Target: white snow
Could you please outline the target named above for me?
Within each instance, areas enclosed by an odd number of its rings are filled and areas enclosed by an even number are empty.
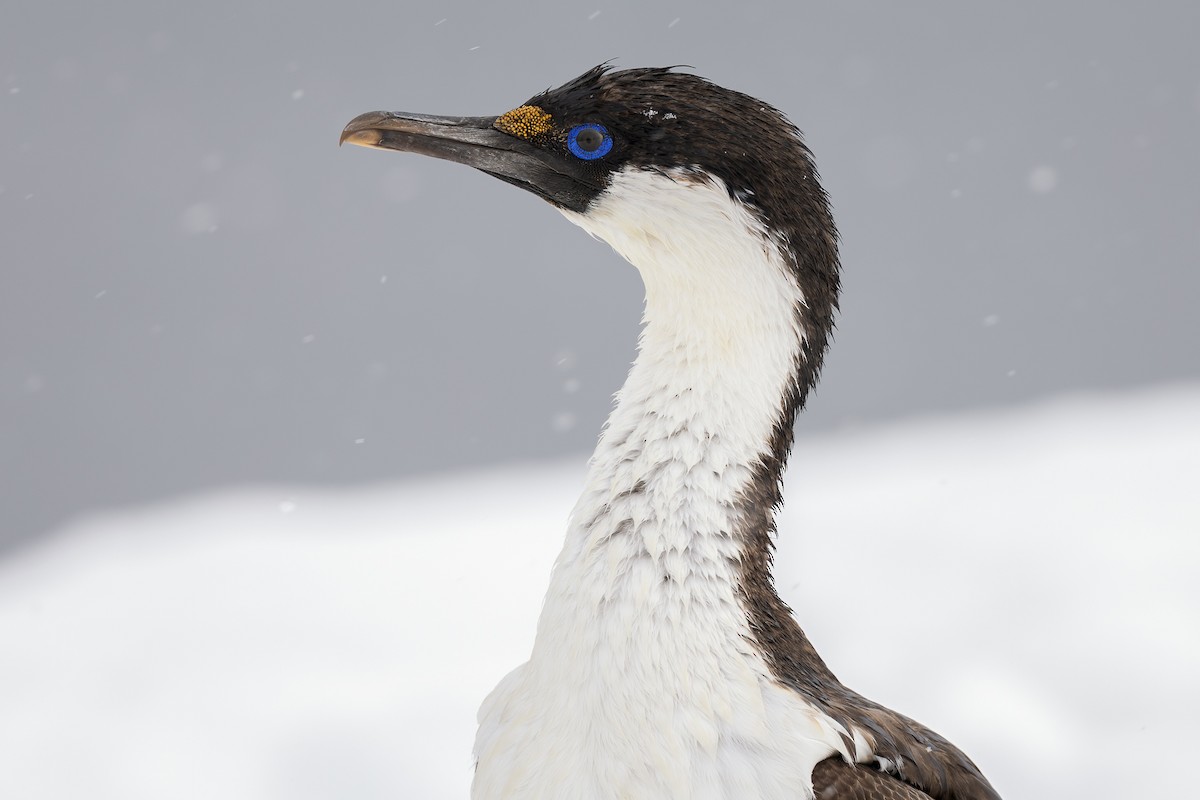
[[[465,798],[475,709],[494,683],[528,654],[542,593],[584,471],[580,459],[461,474],[355,491],[325,492],[292,486],[231,492],[83,519],[38,546],[0,562],[0,798],[164,799]],[[1069,398],[1016,411],[979,413],[800,439],[789,478],[777,570],[780,589],[831,666],[847,684],[938,729],[973,756],[1005,798],[1188,796],[1200,694],[1200,385],[1113,396]]]

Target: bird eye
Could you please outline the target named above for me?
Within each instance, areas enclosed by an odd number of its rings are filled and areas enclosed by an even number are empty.
[[[568,148],[573,155],[581,159],[590,160],[601,158],[611,150],[613,143],[612,138],[604,126],[594,123],[586,123],[573,127],[568,134],[567,141]]]

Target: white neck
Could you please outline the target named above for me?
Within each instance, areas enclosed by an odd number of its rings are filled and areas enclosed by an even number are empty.
[[[730,197],[722,184],[684,175],[672,180],[657,173],[635,172],[624,174],[612,201],[601,203],[586,216],[567,213],[569,219],[610,244],[640,270],[646,289],[646,309],[638,356],[594,454],[585,491],[576,508],[559,568],[601,552],[609,558],[604,539],[628,520],[635,522],[634,541],[650,559],[668,568],[694,544],[713,537],[729,538],[740,496],[781,417],[786,387],[794,378],[800,342],[795,309],[803,301],[794,278],[756,218]]]
[[[753,642],[740,592],[738,524],[750,478],[784,412],[782,400],[794,378],[802,339],[795,315],[804,302],[792,272],[759,221],[717,181],[695,175],[626,171],[585,215],[564,212],[569,219],[610,244],[640,270],[646,287],[645,325],[637,358],[593,457],[583,494],[576,507],[548,591],[531,660],[504,680],[481,709],[474,798],[786,798],[807,797],[812,765],[842,746],[834,723],[776,682]]]

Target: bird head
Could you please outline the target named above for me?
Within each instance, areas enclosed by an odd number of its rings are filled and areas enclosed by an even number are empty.
[[[558,88],[545,91],[500,116],[450,117],[387,111],[368,112],[353,119],[341,133],[341,141],[373,148],[414,152],[466,164],[536,194],[561,209],[584,215],[613,188],[621,173],[652,171],[680,178],[709,176],[720,179],[728,191],[757,212],[766,224],[782,229],[799,226],[798,234],[834,236],[833,222],[810,155],[797,130],[777,109],[746,94],[726,89],[701,77],[664,68],[642,68],[614,71],[601,64]]]

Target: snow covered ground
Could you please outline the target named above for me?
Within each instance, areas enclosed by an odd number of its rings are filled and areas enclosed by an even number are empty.
[[[582,464],[554,462],[342,492],[262,487],[84,519],[42,545],[0,563],[0,798],[285,800],[466,797],[475,708],[493,684],[529,651],[544,584],[582,474]],[[934,727],[967,750],[1006,798],[1189,796],[1200,737],[1200,385],[1108,397],[1076,397],[1011,412],[983,413],[807,438],[798,442],[782,524],[777,583],[834,670],[847,684]]]

